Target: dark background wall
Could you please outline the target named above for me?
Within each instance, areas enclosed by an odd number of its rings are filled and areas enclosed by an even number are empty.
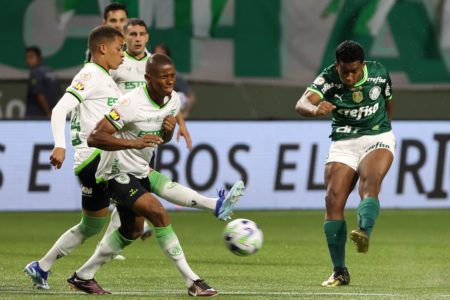
[[[247,83],[231,84],[223,84],[192,82],[191,86],[196,96],[197,101],[189,118],[201,120],[230,119],[252,120],[259,119],[293,119],[304,118],[295,114],[294,107],[297,101],[304,91],[305,87],[278,86],[267,84],[251,84]],[[395,119],[408,120],[428,120],[433,119],[450,120],[450,89],[427,88],[422,90],[400,89],[395,89],[394,94],[395,107],[394,112]],[[0,118],[21,118],[19,105],[24,103],[26,92],[26,82],[21,80],[15,81],[0,81]],[[62,82],[63,91],[70,82]]]

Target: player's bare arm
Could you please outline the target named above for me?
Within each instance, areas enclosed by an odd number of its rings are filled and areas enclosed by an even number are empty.
[[[320,96],[316,93],[309,90],[306,90],[302,97],[298,101],[294,109],[301,115],[307,117],[314,117],[325,116],[332,112],[336,107],[328,101],[321,101]]]
[[[177,123],[177,119],[173,116],[171,115],[167,115],[169,116],[166,116],[163,123],[163,127],[164,131],[163,136],[164,143],[165,143],[169,142],[172,138],[173,137],[173,133]]]
[[[392,120],[394,105],[393,100],[391,99],[386,101],[386,109],[389,120]]]
[[[128,149],[142,149],[146,147],[153,147],[164,142],[162,138],[156,135],[148,134],[133,140],[127,139],[120,139],[115,137],[113,133],[117,132],[116,128],[105,118],[98,123],[95,128],[91,133],[87,140],[88,146],[93,147],[104,150],[110,151],[114,151]]]
[[[180,137],[183,136],[186,142],[186,145],[189,150],[192,150],[192,140],[190,136],[190,134],[186,126],[183,115],[180,113],[176,116],[177,122],[179,126],[177,134],[177,141],[179,141]]]
[[[64,148],[56,147],[52,150],[50,157],[50,164],[56,168],[56,169],[60,169],[65,159],[65,150]]]

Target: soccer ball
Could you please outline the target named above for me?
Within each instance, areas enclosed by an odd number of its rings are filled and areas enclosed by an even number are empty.
[[[224,239],[226,247],[233,253],[240,256],[247,256],[256,253],[262,247],[263,241],[263,234],[261,230],[256,223],[250,220],[240,218],[242,219],[236,219],[228,223],[225,228],[224,233]]]

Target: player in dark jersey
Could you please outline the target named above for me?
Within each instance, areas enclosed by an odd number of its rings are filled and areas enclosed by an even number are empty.
[[[334,270],[329,279],[322,283],[322,286],[331,287],[350,284],[350,277],[345,262],[345,248],[347,233],[344,210],[348,197],[359,178],[358,190],[361,200],[357,210],[358,228],[350,232],[350,239],[355,243],[358,252],[364,253],[368,252],[369,238],[380,209],[378,197],[383,179],[391,166],[394,156],[395,138],[391,128],[392,100],[391,80],[384,66],[376,62],[364,60],[364,51],[360,44],[353,41],[344,41],[336,49],[336,62],[324,70],[307,89],[294,108],[301,116],[314,117],[332,114],[332,132],[330,136],[332,141],[325,167],[326,207],[324,230]]]

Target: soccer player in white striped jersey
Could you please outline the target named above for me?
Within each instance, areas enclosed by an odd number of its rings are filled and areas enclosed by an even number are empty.
[[[124,38],[121,32],[109,26],[99,26],[92,30],[89,36],[89,48],[92,55],[92,61],[86,64],[75,77],[63,96],[54,108],[52,112],[51,122],[55,145],[50,157],[50,163],[58,169],[62,166],[65,159],[65,150],[66,146],[65,135],[66,114],[72,111],[71,124],[71,143],[75,149],[74,164],[74,170],[82,184],[82,215],[81,222],[68,230],[59,238],[45,256],[38,261],[33,261],[25,267],[24,271],[32,280],[35,287],[42,289],[49,289],[48,280],[48,272],[56,260],[69,254],[86,240],[100,232],[108,221],[109,207],[109,200],[102,185],[96,183],[95,174],[100,158],[100,150],[87,145],[87,139],[99,118],[115,104],[121,93],[109,73],[109,69],[116,69],[123,61],[123,55]]]
[[[128,19],[123,28],[126,44],[126,49],[123,63],[115,70],[109,72],[123,94],[127,93],[136,88],[145,86],[146,82],[144,77],[145,73],[146,64],[150,54],[146,49],[149,38],[147,26],[143,20],[137,19]],[[177,121],[179,125],[179,129],[177,135],[177,140],[182,136],[185,138],[187,146],[190,150],[192,147],[192,141],[189,133],[186,127],[182,114],[177,115]],[[115,229],[121,224],[116,209],[114,209],[111,215],[111,222],[106,232],[110,232]],[[144,223],[144,231],[142,237],[143,240],[152,235],[151,227],[149,227],[147,223]],[[120,255],[116,259],[124,259],[124,257]]]
[[[67,280],[71,286],[87,293],[102,294],[108,293],[95,281],[94,276],[101,266],[110,260],[142,234],[142,225],[145,219],[150,220],[155,227],[156,237],[161,248],[172,261],[184,279],[190,296],[214,296],[218,293],[203,280],[189,267],[177,237],[171,225],[169,215],[153,193],[172,202],[184,199],[184,204],[204,202],[204,198],[194,191],[170,181],[167,177],[150,168],[149,164],[155,147],[171,140],[176,124],[175,116],[180,112],[180,100],[178,94],[173,91],[175,80],[175,68],[171,59],[163,54],[154,54],[147,62],[145,78],[146,85],[133,90],[120,98],[117,105],[99,122],[88,138],[88,145],[104,150],[96,175],[98,182],[107,182],[109,196],[115,201],[122,221],[118,229],[105,235],[92,257]],[[227,196],[229,203],[237,202],[244,188],[243,181],[237,181]]]

